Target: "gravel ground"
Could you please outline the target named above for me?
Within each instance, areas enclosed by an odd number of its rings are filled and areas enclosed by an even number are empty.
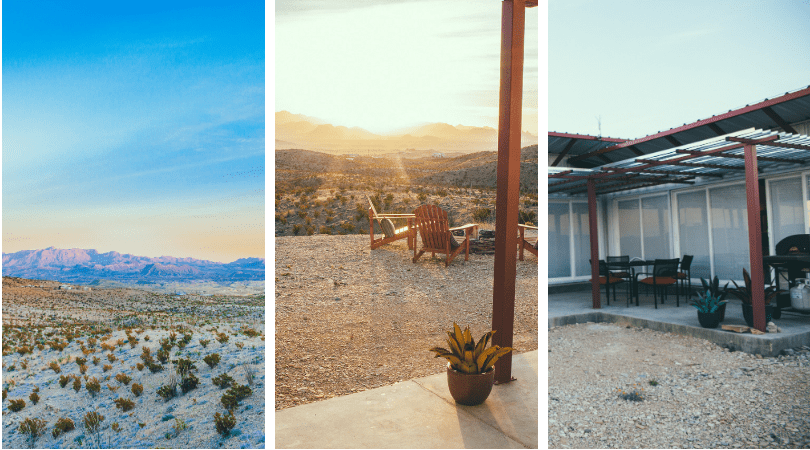
[[[731,352],[707,341],[645,329],[606,324],[587,323],[549,329],[549,390],[548,447],[553,448],[810,448],[810,348],[796,348],[792,355],[775,358],[764,358],[740,352]],[[625,396],[638,392],[644,400],[637,401],[622,399],[623,391]]]
[[[276,410],[442,372],[446,363],[444,359],[435,359],[428,349],[445,343],[445,331],[451,329],[454,321],[463,327],[469,325],[476,340],[491,328],[493,266],[494,257],[490,255],[471,255],[466,264],[462,254],[447,268],[442,258],[425,255],[415,264],[404,240],[370,251],[368,236],[315,236],[308,237],[277,237],[275,252],[276,393],[275,406]],[[538,301],[537,260],[531,255],[524,261],[517,261],[514,347],[517,353],[536,350],[538,346]]]

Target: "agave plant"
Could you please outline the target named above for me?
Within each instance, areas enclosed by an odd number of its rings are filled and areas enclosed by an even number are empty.
[[[447,331],[449,350],[439,347],[430,348],[430,351],[436,353],[435,357],[445,357],[450,363],[452,368],[460,372],[470,374],[479,374],[489,371],[500,357],[510,352],[513,348],[494,345],[486,347],[496,330],[487,332],[476,344],[468,327],[462,332],[459,326],[454,322],[454,331]]]
[[[736,289],[730,289],[728,292],[741,300],[743,304],[752,305],[751,279],[749,274],[745,268],[743,268],[744,287],[739,287],[733,279],[732,282]],[[765,305],[768,305],[776,296],[782,292],[773,286],[770,286],[765,289],[764,297],[765,301]]]

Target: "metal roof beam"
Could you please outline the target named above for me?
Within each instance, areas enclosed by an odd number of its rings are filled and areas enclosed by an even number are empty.
[[[675,147],[683,145],[681,142],[674,137],[667,135],[669,136],[664,136],[666,140],[673,144]]]
[[[636,147],[634,146],[629,146],[628,149],[632,151],[636,156],[643,156],[644,154],[643,152]]]
[[[570,141],[563,150],[557,157],[553,162],[551,165],[552,167],[556,166],[571,149],[574,145],[576,143],[577,139],[576,140],[575,138],[570,140]]]
[[[776,142],[772,142],[772,143],[765,144],[768,146],[784,148],[796,149],[801,150],[810,150],[810,145],[795,144],[791,143]]]
[[[722,175],[719,174],[709,173],[679,172],[678,171],[656,170],[642,170],[643,173],[659,174],[676,175],[688,175],[702,177],[711,177],[722,178]]]
[[[695,182],[679,179],[659,179],[657,180],[634,180],[609,186],[606,186],[602,189],[596,188],[600,194],[625,190],[635,189],[637,188],[671,183],[686,184],[692,185]],[[576,194],[584,192],[586,190],[578,186],[576,190],[572,190],[569,194]],[[637,185],[639,186],[632,186]],[[631,186],[633,187],[626,187]]]
[[[780,116],[770,107],[765,107],[761,110],[770,118],[781,128],[786,132],[794,134],[798,134],[798,132],[788,123]]]
[[[729,166],[716,164],[702,163],[693,163],[678,161],[673,161],[671,162],[664,162],[664,165],[674,165],[688,167],[706,168],[710,168],[726,170],[745,170],[744,166]],[[640,162],[647,163],[659,162],[660,161],[636,159],[636,161]]]
[[[549,178],[564,178],[566,177],[573,172],[572,170],[568,170],[563,172],[548,175]]]
[[[721,136],[727,133],[722,130],[716,123],[712,123],[708,124],[708,126],[711,130],[715,132],[718,136]]]
[[[798,164],[802,164],[806,162],[804,160],[781,158],[768,157],[764,156],[757,155],[757,160],[767,162],[789,163]],[[719,157],[738,159],[744,159],[744,155],[736,155],[724,153],[719,153],[712,156]],[[676,150],[676,153],[689,154],[696,154],[701,153],[697,151],[681,150]]]

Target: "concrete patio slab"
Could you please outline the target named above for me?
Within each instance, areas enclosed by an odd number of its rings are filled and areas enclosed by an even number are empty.
[[[632,303],[629,307],[619,291],[618,299],[607,306],[604,291],[601,298],[602,308],[597,310],[592,308],[590,285],[586,290],[569,291],[549,295],[548,308],[549,314],[548,327],[587,322],[605,322],[618,323],[700,338],[721,345],[732,346],[735,350],[765,356],[777,356],[782,350],[810,344],[810,316],[787,313],[783,313],[780,319],[772,320],[782,329],[782,333],[769,333],[764,335],[742,334],[718,329],[706,329],[701,327],[697,320],[696,310],[682,298],[677,308],[674,294],[668,297],[667,302],[655,309],[652,296],[641,295],[639,307]],[[727,304],[724,324],[737,325],[746,325],[739,302],[733,301]]]
[[[458,405],[451,398],[447,389],[446,373],[439,374],[323,401],[277,411],[275,415],[275,448],[538,448],[538,393],[537,351],[515,355],[513,359],[513,374],[518,381],[494,387],[491,395],[484,404],[473,407]]]
[[[538,382],[537,361],[538,353],[536,351],[514,356],[523,358],[529,364],[522,364],[512,369],[512,376],[517,380],[506,384],[494,387],[491,395],[483,405],[473,407],[460,405],[455,405],[460,409],[470,414],[530,448],[538,448]],[[450,403],[454,402],[448,390],[446,373],[413,380]]]

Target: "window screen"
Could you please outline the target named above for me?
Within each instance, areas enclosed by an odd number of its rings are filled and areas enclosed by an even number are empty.
[[[654,197],[641,198],[644,242],[644,258],[648,260],[659,258],[670,258],[670,246],[669,235],[670,231],[669,204],[667,196],[658,196]]]
[[[805,230],[802,192],[801,177],[793,178],[769,182],[771,210],[772,209],[771,233],[770,238],[774,246],[780,241],[786,237],[797,234],[804,234]]]
[[[715,274],[721,279],[730,279],[739,280],[743,278],[742,271],[743,267],[750,272],[748,241],[746,194],[745,186],[737,185],[709,190],[711,203],[712,236]]]
[[[569,207],[569,203],[555,203],[549,202],[548,207],[548,278],[571,277],[570,238],[570,228]]]
[[[640,232],[639,203],[637,199],[618,201],[619,228],[620,238],[620,255],[629,255],[631,259],[635,257],[642,258]]]
[[[679,243],[681,255],[677,255],[680,259],[684,255],[693,255],[694,257],[691,267],[692,278],[701,278],[709,279],[711,273],[709,247],[709,241],[706,196],[705,190],[695,192],[677,194],[679,237]]]

